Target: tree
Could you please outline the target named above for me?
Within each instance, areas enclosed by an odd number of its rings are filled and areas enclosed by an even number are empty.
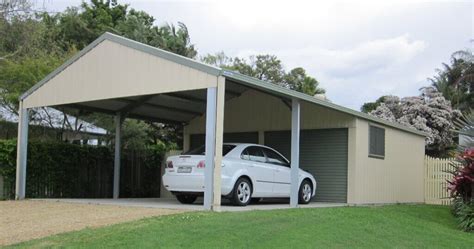
[[[384,103],[386,98],[388,97],[389,98],[394,96],[389,96],[385,95],[387,96],[382,96],[378,98],[375,102],[367,102],[362,105],[361,110],[361,111],[365,113],[369,113],[374,110],[377,109],[378,105],[379,107],[381,103]]]
[[[0,19],[9,20],[7,19],[28,15],[32,9],[33,4],[31,0],[2,0],[0,3]]]
[[[325,90],[319,87],[319,82],[314,78],[306,74],[306,72],[303,68],[299,67],[293,69],[287,73],[285,71],[281,61],[275,55],[261,55],[251,56],[247,59],[237,57],[233,58],[229,57],[223,52],[219,52],[215,54],[209,54],[201,58],[201,61],[216,66],[236,71],[242,74],[266,81],[294,90],[305,93],[312,96],[316,94],[324,94]]]
[[[32,0],[9,0],[0,3],[0,69],[0,103],[4,109],[9,111],[10,116],[17,116],[18,102],[18,97],[42,79],[80,49],[86,46],[106,31],[111,32],[157,47],[185,56],[193,58],[197,53],[194,47],[190,42],[189,32],[184,24],[179,22],[177,26],[170,24],[156,27],[154,18],[145,12],[129,9],[128,5],[118,4],[116,0],[93,0],[89,3],[84,2],[78,7],[71,7],[63,12],[52,14],[44,12],[34,15],[38,12],[31,9]],[[78,123],[80,118],[103,128],[113,130],[113,123],[111,118],[105,115],[89,113],[70,109],[58,110],[47,108],[33,109],[32,122],[41,123],[55,128],[78,130],[84,127],[82,123]],[[162,134],[168,132],[179,132],[179,127],[137,121],[125,126],[123,134],[127,134],[126,129],[130,129],[131,134],[149,134],[156,133],[152,137],[156,139],[180,139],[177,134]],[[124,140],[124,144],[139,145],[135,140],[128,143]],[[139,139],[144,136],[133,135],[129,138]],[[16,5],[2,5],[10,2]],[[144,129],[141,133],[136,131]]]
[[[391,122],[396,122],[408,127],[421,131],[428,133],[426,140],[426,150],[428,154],[436,156],[446,156],[448,151],[453,148],[453,138],[454,120],[458,119],[461,115],[460,111],[453,109],[449,101],[444,98],[441,93],[432,87],[421,88],[420,96],[407,97],[400,99],[395,96],[386,96],[383,102],[374,110],[369,113],[369,114]]]
[[[440,92],[442,93],[445,98],[451,101],[453,107],[465,112],[474,106],[474,53],[470,50],[464,50],[462,51],[458,51],[452,54],[450,64],[443,63],[443,69],[436,69],[437,75],[429,79],[434,87]]]
[[[233,58],[229,57],[222,51],[214,54],[208,54],[205,56],[200,58],[201,61],[207,64],[216,66],[222,68],[230,68],[233,63]]]
[[[7,60],[0,64],[0,87],[2,90],[0,93],[0,101],[1,105],[12,113],[17,114],[18,106],[18,100],[21,94],[29,89],[33,85],[41,80],[47,74],[60,65],[63,59],[56,56],[44,54],[46,55],[31,57],[32,58],[25,57],[15,61]]]
[[[194,47],[190,42],[189,33],[185,24],[179,22],[177,27],[172,24],[167,24],[163,26],[154,26],[155,18],[144,11],[138,11],[133,9],[129,9],[129,5],[118,4],[116,0],[93,0],[89,3],[83,2],[80,7],[70,7],[66,11],[52,15],[45,13],[42,16],[42,20],[47,23],[53,37],[62,44],[63,48],[67,50],[72,46],[80,50],[89,44],[105,32],[110,32],[156,47],[181,55],[192,58],[196,56],[197,52]]]
[[[195,46],[190,43],[190,39],[188,30],[184,23],[179,22],[177,27],[172,24],[168,24],[164,26],[159,29],[159,35],[160,36],[156,37],[157,41],[156,46],[160,47],[166,50],[191,58],[195,58],[197,52],[194,47]]]
[[[291,70],[290,72],[283,76],[283,81],[286,87],[290,89],[305,93],[309,95],[313,96],[317,94],[325,94],[325,89],[319,87],[319,83],[316,79],[312,77],[307,75],[305,70],[303,68],[299,67]]]

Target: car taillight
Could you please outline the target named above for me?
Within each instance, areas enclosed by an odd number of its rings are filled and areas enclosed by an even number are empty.
[[[205,168],[205,161],[203,160],[201,161],[197,164],[197,168]]]
[[[166,164],[166,168],[173,168],[173,164],[172,161],[168,161]]]

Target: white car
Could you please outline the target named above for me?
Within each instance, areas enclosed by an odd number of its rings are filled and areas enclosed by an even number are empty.
[[[248,204],[252,201],[256,202],[262,198],[288,198],[290,195],[290,164],[286,158],[273,149],[262,145],[251,144],[224,143],[223,148],[222,173],[221,190],[222,196],[231,200],[234,205],[244,206]],[[184,154],[167,158],[165,174],[163,176],[163,183],[166,189],[174,194],[181,203],[189,204],[194,202],[198,196],[203,196],[204,189],[205,147],[201,146]],[[299,204],[308,204],[316,192],[316,182],[314,178],[311,174],[300,169],[299,172]]]

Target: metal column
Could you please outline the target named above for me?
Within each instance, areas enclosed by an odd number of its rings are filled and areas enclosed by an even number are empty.
[[[123,119],[121,113],[117,113],[115,117],[115,142],[114,163],[114,168],[113,189],[113,198],[118,200],[119,196],[120,185],[120,181],[121,149],[121,128]]]
[[[291,122],[291,182],[290,207],[298,207],[299,179],[299,156],[300,148],[299,150],[300,144],[300,102],[296,99],[292,99]]]
[[[217,88],[216,111],[215,146],[215,160],[213,176],[213,198],[212,211],[220,211],[221,201],[222,160],[223,146],[224,115],[225,95],[225,77],[218,77]]]
[[[215,160],[214,162],[215,152],[216,124],[217,88],[212,87],[207,89],[207,95],[206,118],[206,126],[205,149],[205,162],[204,197],[204,208],[211,211],[213,202],[213,186],[214,168]]]
[[[25,198],[26,188],[27,153],[28,137],[29,115],[28,109],[22,107],[24,102],[20,101],[19,112],[18,129],[17,152],[16,178],[15,199],[20,200]]]

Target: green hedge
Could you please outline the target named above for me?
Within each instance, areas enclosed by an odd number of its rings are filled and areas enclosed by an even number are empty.
[[[113,178],[113,152],[110,148],[101,146],[88,146],[57,142],[29,142],[28,151],[26,198],[108,198],[112,196]],[[121,176],[121,197],[158,197],[160,188],[160,169],[164,148],[157,147],[141,151],[124,151],[122,159]],[[6,198],[14,198],[14,194],[16,171],[16,140],[0,140],[0,174],[4,176]]]

